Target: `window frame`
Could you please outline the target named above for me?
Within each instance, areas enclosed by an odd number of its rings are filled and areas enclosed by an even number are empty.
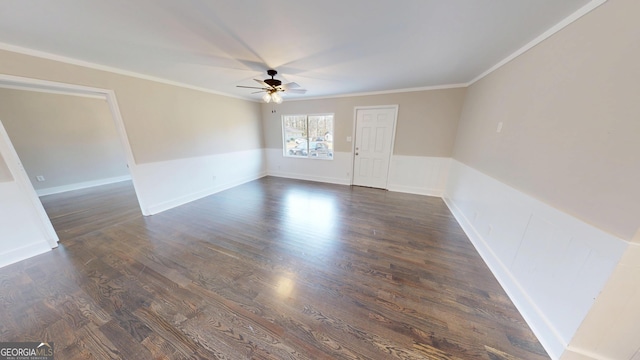
[[[335,139],[335,113],[326,112],[328,113],[287,114],[282,114],[280,118],[280,122],[282,133],[282,141],[283,149],[282,153],[283,157],[290,158],[302,159],[321,160],[325,160],[332,161],[335,156],[335,150],[331,148],[332,156],[328,157],[311,157],[309,149],[309,137],[308,133],[309,125],[309,117],[318,116],[332,116],[332,138]],[[297,117],[295,116],[306,117],[307,129],[307,156],[290,155],[287,153],[286,140],[286,129],[284,125],[285,117]],[[335,144],[333,140],[332,139],[332,144]]]

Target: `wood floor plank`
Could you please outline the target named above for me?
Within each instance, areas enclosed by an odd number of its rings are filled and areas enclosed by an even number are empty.
[[[441,199],[379,190],[266,177],[149,217],[141,216],[130,181],[41,198],[61,240],[59,249],[0,269],[0,341],[54,341],[58,358],[71,359],[442,359],[549,359],[546,353],[465,235]]]

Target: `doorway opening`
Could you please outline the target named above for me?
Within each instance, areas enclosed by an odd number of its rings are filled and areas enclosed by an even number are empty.
[[[5,75],[0,75],[0,91],[12,98],[11,107],[19,115],[21,106],[32,106],[27,112],[45,116],[50,110],[49,123],[40,119],[31,119],[28,124],[19,124],[11,120],[0,118],[0,140],[5,142],[3,156],[14,174],[15,179],[26,192],[49,236],[48,243],[53,249],[61,238],[52,220],[65,213],[78,214],[87,210],[90,202],[74,201],[83,193],[88,193],[97,186],[125,189],[123,195],[129,202],[130,207],[140,215],[144,210],[136,189],[133,158],[114,93],[108,90]],[[60,198],[71,194],[64,208],[59,201],[57,211],[46,213],[42,199]],[[97,199],[92,206],[95,214],[99,213],[96,208],[107,203]],[[75,217],[79,221],[91,222],[86,213]],[[93,217],[104,222],[110,219],[102,213]],[[49,151],[42,156],[47,141],[53,141]],[[97,121],[87,121],[96,115]],[[25,104],[15,101],[23,99]],[[118,198],[112,194],[111,199]]]

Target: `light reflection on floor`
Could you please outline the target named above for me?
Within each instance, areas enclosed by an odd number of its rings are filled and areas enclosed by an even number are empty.
[[[305,229],[300,233],[309,233],[313,235],[306,240],[312,242],[312,245],[328,248],[332,248],[338,240],[337,204],[334,195],[327,195],[320,193],[311,193],[304,191],[291,190],[286,193],[284,200],[284,212],[282,228],[293,229]]]

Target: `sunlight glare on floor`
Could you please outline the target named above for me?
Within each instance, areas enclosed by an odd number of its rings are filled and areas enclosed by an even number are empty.
[[[313,240],[314,244],[325,246],[329,245],[336,240],[337,234],[337,217],[336,200],[334,196],[330,195],[292,190],[287,192],[284,198],[284,209],[285,213],[283,227],[293,229],[302,229],[304,233],[308,233],[313,234]]]

